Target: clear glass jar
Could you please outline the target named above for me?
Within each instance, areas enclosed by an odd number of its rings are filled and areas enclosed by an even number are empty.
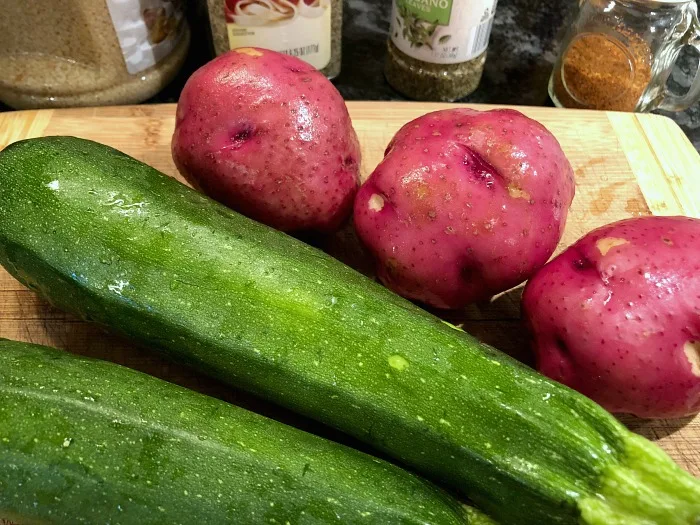
[[[682,47],[693,46],[700,51],[700,24],[698,20],[696,3],[692,0],[583,0],[572,23],[562,41],[560,54],[549,82],[549,94],[555,104],[561,107],[624,111],[649,111],[657,108],[675,111],[686,109],[700,97],[700,75],[696,76],[688,93],[679,96],[668,91],[665,85]]]
[[[481,79],[486,58],[486,51],[495,14],[496,0],[465,0],[460,2],[445,0],[434,0],[430,2],[416,2],[412,0],[393,0],[387,58],[385,65],[385,76],[391,86],[408,97],[418,100],[443,101],[453,101],[469,95],[477,88]]]
[[[343,0],[266,0],[262,2],[258,0],[206,0],[215,54],[219,55],[238,47],[259,47],[285,53],[302,59],[318,69],[330,79],[335,78],[341,71],[341,44]]]
[[[153,96],[172,80],[184,62],[187,55],[190,34],[184,14],[184,0],[10,0],[0,0],[0,101],[17,109],[50,107],[86,106],[139,103]]]

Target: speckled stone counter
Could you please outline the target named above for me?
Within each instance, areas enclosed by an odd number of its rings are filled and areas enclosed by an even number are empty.
[[[557,37],[575,0],[499,0],[483,79],[479,88],[463,101],[467,102],[551,106],[547,91],[548,80],[557,54]],[[404,99],[386,83],[382,74],[391,5],[390,0],[345,0],[343,47],[343,70],[335,83],[346,99],[399,100]],[[678,113],[663,113],[678,122],[698,150],[700,150],[700,104],[696,104],[688,110]],[[696,71],[694,55],[686,54],[679,62],[670,79],[670,88],[679,92],[686,91]]]

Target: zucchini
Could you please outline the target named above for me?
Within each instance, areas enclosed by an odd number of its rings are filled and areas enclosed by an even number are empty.
[[[633,434],[593,401],[548,379],[401,298],[325,254],[293,238],[241,216],[138,161],[108,147],[76,138],[50,137],[17,142],[0,153],[0,261],[11,274],[58,307],[112,327],[116,331],[153,346],[220,379],[355,436],[427,476],[466,495],[502,524],[696,524],[700,518],[700,482],[682,470],[655,445]]]
[[[140,524],[283,524],[287,523],[466,524],[466,513],[454,499],[427,482],[388,463],[220,401],[111,363],[78,357],[50,348],[4,340],[0,342],[0,515],[23,525],[32,523],[71,524],[81,523]]]

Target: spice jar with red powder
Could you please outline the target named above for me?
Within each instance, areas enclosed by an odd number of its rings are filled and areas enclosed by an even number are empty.
[[[700,49],[700,25],[694,0],[584,0],[580,4],[577,16],[565,35],[549,84],[549,94],[555,104],[561,107],[621,111],[648,111],[658,108],[676,111],[684,109],[700,98],[700,74],[696,77],[689,91],[681,95],[669,92],[666,87],[666,81],[681,50],[688,45]]]

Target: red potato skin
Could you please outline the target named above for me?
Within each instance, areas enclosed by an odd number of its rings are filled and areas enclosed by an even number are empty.
[[[385,285],[403,296],[443,309],[454,309],[488,298],[523,282],[549,259],[561,237],[575,189],[572,169],[556,139],[544,126],[514,110],[479,111],[460,108],[430,113],[403,126],[389,144],[383,160],[360,189],[355,201],[354,220],[359,237],[376,258],[378,276]]]
[[[700,224],[700,220],[683,217],[644,217],[620,221],[592,231],[540,270],[526,285],[522,302],[524,317],[533,335],[538,371],[585,394],[612,412],[630,413],[643,418],[667,418],[688,416],[700,411]]]
[[[326,232],[338,229],[352,212],[352,203],[359,184],[360,146],[343,99],[334,86],[319,72],[305,62],[290,56],[259,48],[238,48],[218,57],[197,70],[186,83],[178,102],[175,130],[172,140],[172,155],[178,170],[194,186],[216,200],[254,219],[284,231],[314,230]]]

